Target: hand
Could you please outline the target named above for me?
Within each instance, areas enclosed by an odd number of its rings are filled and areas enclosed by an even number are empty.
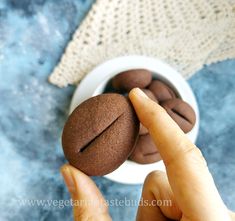
[[[173,120],[169,116],[163,108],[151,100],[139,89],[133,89],[129,95],[130,99],[141,122],[149,131],[161,155],[166,167],[167,174],[157,171],[150,173],[147,177],[144,184],[142,194],[142,200],[147,201],[149,205],[145,205],[139,206],[137,214],[137,221],[145,220],[150,221],[156,220],[161,221],[166,221],[170,219],[184,221],[226,221],[235,220],[235,216],[233,212],[228,211],[221,198],[215,185],[206,163],[199,149],[194,145],[190,141]],[[74,206],[74,218],[76,221],[81,220],[111,220],[108,212],[108,208],[102,195],[92,180],[87,176],[73,167],[65,164],[61,169],[61,171],[73,200],[78,200],[78,202],[92,202]],[[150,203],[157,200],[167,200],[171,202],[171,206],[152,206]]]

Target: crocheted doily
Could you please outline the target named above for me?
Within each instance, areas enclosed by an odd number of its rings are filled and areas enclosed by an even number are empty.
[[[60,61],[49,78],[50,82],[61,87],[67,86],[69,84],[76,84],[89,72],[97,65],[109,59],[124,55],[145,55],[161,59],[177,69],[184,77],[188,77],[200,69],[203,65],[222,60],[235,57],[235,0],[124,0],[97,0],[79,28],[76,31],[73,37]]]

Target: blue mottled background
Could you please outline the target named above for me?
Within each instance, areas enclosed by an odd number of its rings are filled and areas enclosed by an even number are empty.
[[[26,221],[37,220],[72,220],[71,207],[61,208],[57,206],[23,205],[17,200],[34,199],[70,199],[59,172],[59,167],[65,162],[60,145],[60,137],[62,128],[65,121],[71,97],[75,87],[60,89],[47,83],[47,77],[58,61],[64,49],[72,34],[93,3],[94,0],[0,0],[0,149],[0,221],[22,220]],[[197,143],[205,155],[210,169],[215,179],[216,184],[227,206],[231,209],[235,210],[235,126],[235,59],[215,64],[205,68],[192,77],[189,81],[196,95],[199,104],[201,117],[200,131]],[[103,178],[94,178],[107,199],[138,199],[141,189],[140,185],[132,186],[117,184]],[[110,207],[113,220],[121,220],[125,221],[134,220],[136,207],[120,207]]]

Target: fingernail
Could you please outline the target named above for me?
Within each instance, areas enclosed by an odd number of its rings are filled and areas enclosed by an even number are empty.
[[[62,166],[60,170],[63,177],[66,185],[68,189],[71,194],[75,193],[75,185],[74,180],[71,173],[70,169],[68,165],[63,165],[65,166]]]
[[[148,97],[142,90],[138,88],[135,88],[133,89],[134,91],[133,90],[134,94],[140,97],[144,98],[148,98]]]

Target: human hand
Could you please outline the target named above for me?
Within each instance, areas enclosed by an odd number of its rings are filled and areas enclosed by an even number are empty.
[[[73,212],[75,221],[93,221],[99,220],[106,221],[110,221],[111,219],[108,212],[108,207],[101,193],[92,179],[79,170],[68,164],[61,167],[61,172],[64,178],[67,187],[73,201]]]
[[[228,211],[220,197],[206,163],[199,149],[189,141],[187,137],[170,117],[163,108],[151,100],[139,89],[133,89],[129,95],[130,99],[141,122],[149,131],[159,151],[166,166],[167,174],[157,171],[150,173],[147,177],[145,181],[142,193],[142,200],[147,200],[150,206],[139,206],[137,214],[137,221],[145,220],[150,221],[156,220],[161,221],[171,220],[169,219],[184,221],[226,221],[235,220],[235,216],[233,212]],[[73,200],[79,203],[73,207],[74,211],[74,220],[103,220],[101,221],[111,220],[105,200],[93,181],[83,173],[70,165],[64,165],[61,169],[66,184]],[[152,206],[151,202],[158,200],[171,200],[171,206]]]
[[[157,220],[161,221],[170,219],[184,221],[225,221],[235,219],[234,214],[228,211],[223,202],[214,183],[212,176],[209,171],[205,160],[202,155],[200,150],[192,143],[174,121],[170,117],[162,107],[151,100],[139,89],[133,89],[129,95],[130,99],[141,122],[148,130],[154,141],[163,160],[166,167],[167,175],[162,172],[153,172],[146,178],[143,189],[142,196],[143,200],[151,201],[156,199],[163,201],[167,199],[171,200],[171,206],[167,207],[161,206],[157,207],[149,206],[140,206],[137,215],[137,220],[149,220],[147,221]]]

